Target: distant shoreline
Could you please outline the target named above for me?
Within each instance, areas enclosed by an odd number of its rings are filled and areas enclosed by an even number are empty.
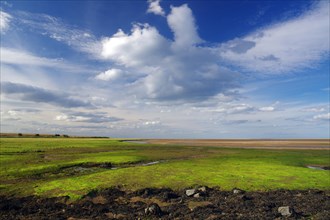
[[[203,146],[223,147],[234,148],[261,149],[295,149],[318,150],[323,150],[330,149],[330,139],[144,139],[145,142],[152,144],[180,145]]]
[[[0,133],[0,138],[108,138],[110,137],[102,136],[81,136],[64,134],[56,133],[52,134],[48,134],[30,133]]]
[[[303,150],[330,150],[330,139],[274,139],[157,139],[135,138],[110,138],[123,142],[142,142],[146,144],[174,145],[191,146],[207,146],[212,147],[235,148],[258,149],[288,149],[292,150],[296,149]],[[78,138],[76,139],[83,138],[99,139],[103,138],[108,139],[111,137],[93,136],[74,136],[63,134],[43,134],[9,133],[0,133],[0,138]]]

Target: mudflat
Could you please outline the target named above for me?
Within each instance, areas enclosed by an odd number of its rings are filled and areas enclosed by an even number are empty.
[[[236,148],[263,149],[298,149],[319,150],[323,150],[330,149],[330,139],[146,139],[145,142],[152,144],[177,145],[205,146],[221,147]]]

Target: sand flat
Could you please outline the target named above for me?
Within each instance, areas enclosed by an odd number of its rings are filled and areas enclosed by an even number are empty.
[[[295,149],[318,150],[330,150],[330,139],[147,139],[146,142],[152,144],[182,145],[203,146],[211,146],[235,148],[265,149]]]

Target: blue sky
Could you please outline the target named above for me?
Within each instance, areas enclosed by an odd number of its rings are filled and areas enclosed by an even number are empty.
[[[77,135],[91,135],[140,138],[329,138],[329,1],[143,1],[134,1],[1,1],[1,132],[58,133]]]

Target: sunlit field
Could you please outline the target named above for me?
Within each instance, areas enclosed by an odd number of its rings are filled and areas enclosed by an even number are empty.
[[[230,190],[236,187],[249,191],[265,191],[279,189],[313,189],[330,190],[329,170],[313,169],[307,168],[308,164],[318,167],[330,167],[329,150],[254,149],[225,148],[218,146],[167,145],[140,143],[130,143],[119,140],[106,139],[68,138],[1,138],[1,151],[0,194],[25,196],[30,195],[38,195],[43,197],[68,196],[73,200],[77,199],[93,190],[99,190],[115,186],[120,186],[128,190],[134,190],[149,187],[163,188],[168,187],[176,190],[198,185],[216,186],[223,190]]]

